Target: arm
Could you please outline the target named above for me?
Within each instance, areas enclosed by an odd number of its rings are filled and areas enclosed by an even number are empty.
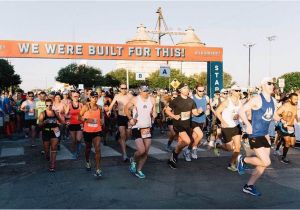
[[[222,102],[218,108],[217,109],[215,113],[215,114],[219,120],[220,120],[222,125],[224,126],[222,127],[228,127],[228,125],[224,120],[222,117],[222,113],[227,106],[228,104],[228,100],[227,100],[223,102]]]
[[[153,105],[152,112],[152,116],[153,120],[157,117],[157,113],[155,104],[155,100],[156,99],[152,98],[151,99]]]
[[[126,105],[124,109],[125,115],[128,117],[129,121],[129,122],[132,126],[136,124],[136,119],[133,118],[130,114],[130,110],[134,105],[135,107],[136,102],[136,98],[133,98],[133,99],[129,101]]]
[[[116,95],[108,108],[109,111],[111,111],[116,102],[118,98],[118,95]]]
[[[175,115],[172,111],[172,109],[168,106],[167,106],[165,111],[167,115],[176,120],[179,120],[180,119],[180,115]]]
[[[44,112],[41,112],[39,116],[38,115],[39,121],[39,125],[42,126],[44,122]]]

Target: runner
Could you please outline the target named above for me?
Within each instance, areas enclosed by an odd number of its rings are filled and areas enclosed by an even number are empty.
[[[239,111],[242,105],[240,100],[241,90],[239,86],[233,85],[231,88],[231,96],[228,97],[227,100],[223,101],[217,109],[216,111],[216,115],[220,121],[222,126],[221,130],[223,137],[224,144],[220,141],[216,143],[216,147],[222,149],[226,151],[234,151],[232,156],[229,164],[227,168],[232,171],[237,171],[236,164],[236,159],[240,152],[241,144],[241,133],[242,135],[241,127],[239,123]]]
[[[132,126],[132,136],[135,140],[136,147],[137,149],[132,158],[130,158],[130,172],[135,174],[137,177],[142,179],[146,177],[142,170],[147,158],[151,143],[151,130],[152,124],[154,120],[157,115],[156,111],[155,100],[153,97],[149,96],[149,90],[148,86],[141,86],[139,95],[131,99],[131,100],[125,107],[124,111],[129,120],[129,122]],[[133,117],[131,116],[130,109],[133,109]]]
[[[196,116],[200,115],[204,111],[200,109],[198,111],[196,105],[192,99],[188,97],[189,93],[189,88],[187,84],[181,83],[178,88],[180,92],[180,96],[171,101],[169,105],[166,109],[166,114],[172,118],[174,126],[174,130],[178,135],[178,143],[175,149],[172,153],[170,158],[167,164],[173,169],[177,169],[178,156],[183,149],[191,143],[191,137],[192,135],[190,126],[191,124],[191,118],[192,114]]]
[[[171,152],[172,152],[174,148],[171,145],[174,140],[175,140],[176,136],[177,136],[175,131],[174,130],[173,123],[173,119],[167,115],[166,116],[166,121],[168,128],[168,142],[166,146],[166,151]],[[177,92],[173,92],[172,95],[172,96],[165,95],[164,97],[165,105],[164,103],[164,108],[163,112],[165,112],[167,107],[168,107],[171,101],[175,99],[178,95]]]
[[[281,162],[287,164],[291,163],[290,162],[287,158],[287,154],[290,147],[294,147],[295,143],[295,132],[294,123],[298,121],[297,114],[297,107],[298,95],[295,93],[291,93],[288,98],[289,98],[288,102],[282,105],[275,113],[281,117],[282,117],[279,123],[279,131],[284,140],[283,154],[282,155]]]
[[[261,194],[254,185],[259,178],[264,172],[267,167],[271,164],[270,155],[270,151],[271,143],[268,135],[268,131],[269,125],[272,119],[279,120],[280,118],[276,115],[275,110],[275,100],[270,96],[273,92],[274,87],[274,83],[272,78],[265,78],[261,81],[262,89],[262,93],[250,99],[239,111],[240,117],[246,126],[246,130],[249,135],[249,139],[250,147],[254,150],[256,157],[244,157],[241,155],[238,156],[237,161],[237,167],[239,174],[244,174],[244,167],[245,163],[250,164],[256,166],[256,168],[249,180],[247,184],[243,188],[243,192],[250,194],[254,196],[260,196]],[[245,113],[250,110],[252,111],[251,124],[249,121]]]
[[[45,104],[46,97],[46,93],[43,91],[42,91],[38,94],[39,100],[35,102],[36,106],[36,110],[37,122],[37,127],[36,131],[37,135],[35,135],[42,139],[42,127],[40,126],[39,119],[40,114],[46,110],[46,102]],[[43,154],[46,152],[43,150],[41,150],[41,154]]]
[[[117,111],[118,109],[117,123],[118,121],[119,133],[119,138],[118,140],[121,147],[123,157],[123,161],[126,162],[129,160],[126,151],[126,142],[129,136],[128,131],[126,133],[126,129],[128,129],[128,119],[124,112],[124,109],[126,105],[131,99],[133,97],[131,94],[127,93],[127,88],[126,84],[121,84],[120,87],[120,93],[116,95],[115,96],[108,109],[110,110],[111,112],[116,102],[118,106]]]
[[[203,95],[205,90],[203,85],[197,84],[195,88],[196,92],[197,93],[192,95],[192,98],[195,103],[198,110],[202,110],[201,114],[198,116],[193,116],[191,125],[192,131],[192,141],[189,146],[187,150],[183,153],[186,161],[191,161],[192,159],[196,159],[198,158],[197,153],[197,148],[200,142],[203,137],[203,132],[204,126],[206,119],[205,110],[206,112],[207,104],[209,99]]]
[[[58,121],[62,122],[61,118],[52,110],[52,107],[53,103],[51,99],[47,99],[45,102],[46,110],[40,113],[39,118],[39,123],[42,128],[42,133],[43,147],[45,152],[45,156],[48,161],[50,161],[49,164],[49,171],[51,172],[55,172],[56,164],[57,147],[58,143],[58,139],[60,135],[59,124],[58,126]],[[50,153],[50,148],[51,148],[51,152]]]
[[[73,158],[75,160],[79,158],[82,144],[81,145],[81,140],[83,136],[82,131],[82,122],[80,118],[80,112],[83,106],[79,101],[80,92],[73,92],[72,95],[72,99],[71,103],[67,106],[66,114],[70,116],[69,125],[69,129],[72,142],[71,146],[72,150]]]
[[[93,144],[95,151],[95,155],[96,171],[94,175],[94,176],[99,177],[103,176],[102,175],[101,164],[101,148],[100,150],[101,143],[100,145],[102,134],[102,125],[103,123],[101,122],[102,116],[101,117],[102,113],[101,106],[100,108],[97,104],[98,96],[97,92],[93,91],[90,94],[90,98],[86,105],[84,105],[80,113],[84,122],[83,134],[86,147],[85,152],[86,165],[86,169],[89,171],[91,170],[90,155],[92,144]]]
[[[25,118],[24,127],[25,133],[29,134],[29,135],[31,138],[31,147],[35,147],[36,129],[36,123],[35,108],[34,93],[31,91],[30,90],[27,94],[27,100],[22,103],[21,107],[21,111],[25,112]]]
[[[70,117],[69,113],[65,113],[65,124],[64,122],[63,127],[62,131],[63,131],[61,135],[62,135],[62,139],[69,140],[69,131]],[[65,112],[66,110],[69,106],[71,103],[71,101],[69,97],[69,92],[70,91],[67,90],[63,91],[63,99],[61,101],[65,106]]]

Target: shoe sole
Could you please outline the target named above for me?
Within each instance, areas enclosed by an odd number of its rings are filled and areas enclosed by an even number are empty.
[[[279,161],[282,163],[286,164],[286,165],[290,163],[288,161],[288,163],[283,161]]]
[[[262,195],[260,194],[255,194],[250,191],[247,190],[243,188],[242,192],[243,191],[245,193],[249,194],[253,196],[257,196],[257,197]]]
[[[134,175],[140,179],[145,179],[147,177],[140,177],[139,175],[135,174]]]

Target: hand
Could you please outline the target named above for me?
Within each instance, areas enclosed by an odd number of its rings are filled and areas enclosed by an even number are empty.
[[[174,115],[174,119],[177,120],[181,119],[180,118],[180,115]]]
[[[129,124],[132,126],[133,126],[137,123],[137,119],[132,118],[129,120]]]
[[[200,114],[204,111],[202,110],[204,109],[200,108],[198,109],[197,110],[198,114]]]
[[[228,126],[229,125],[225,122],[223,123],[222,124],[222,128],[227,128]]]

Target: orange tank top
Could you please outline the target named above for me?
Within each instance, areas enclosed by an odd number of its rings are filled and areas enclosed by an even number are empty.
[[[88,103],[89,109],[89,110],[84,113],[83,118],[89,119],[93,119],[94,121],[93,123],[89,122],[89,124],[86,120],[84,123],[84,126],[83,131],[86,132],[97,132],[102,131],[101,121],[100,116],[100,111],[99,107],[97,110],[92,110],[89,104]]]

